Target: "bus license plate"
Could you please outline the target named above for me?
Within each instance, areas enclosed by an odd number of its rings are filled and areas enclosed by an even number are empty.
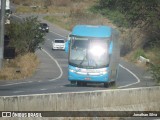
[[[90,80],[90,78],[88,77],[86,78],[84,79],[86,80]]]

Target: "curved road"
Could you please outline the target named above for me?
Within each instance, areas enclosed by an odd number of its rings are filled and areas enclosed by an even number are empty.
[[[8,96],[21,95],[36,94],[53,93],[70,92],[89,91],[93,91],[111,89],[118,89],[136,87],[142,87],[151,86],[155,84],[155,83],[148,78],[148,76],[143,70],[138,68],[135,66],[125,62],[122,60],[120,61],[120,65],[118,78],[116,87],[105,88],[104,89],[103,84],[90,84],[86,86],[80,87],[75,86],[77,85],[71,85],[69,81],[67,79],[67,54],[63,51],[58,51],[60,50],[53,51],[52,49],[52,45],[51,43],[53,39],[57,38],[61,38],[65,39],[69,32],[49,23],[48,23],[50,27],[50,32],[48,33],[47,34],[45,38],[46,40],[42,50],[38,50],[37,53],[39,56],[41,61],[42,61],[40,66],[41,67],[37,68],[37,72],[30,78],[24,80],[4,81],[0,81],[0,96]],[[15,17],[19,18],[18,16]]]

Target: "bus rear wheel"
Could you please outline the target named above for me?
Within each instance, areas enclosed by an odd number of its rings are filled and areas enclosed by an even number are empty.
[[[87,82],[85,82],[77,81],[77,86],[86,86],[87,84]]]
[[[111,81],[110,84],[110,86],[116,86],[116,81]]]
[[[104,83],[104,87],[106,88],[114,86],[116,86],[116,81],[110,81],[112,82],[108,82]]]

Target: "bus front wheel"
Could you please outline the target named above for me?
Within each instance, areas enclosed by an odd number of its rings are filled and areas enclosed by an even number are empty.
[[[105,88],[108,88],[109,87],[109,83],[107,82],[105,82],[104,85]]]
[[[70,81],[71,84],[76,84],[76,81]]]
[[[87,82],[85,82],[77,81],[77,86],[86,86],[87,84]]]

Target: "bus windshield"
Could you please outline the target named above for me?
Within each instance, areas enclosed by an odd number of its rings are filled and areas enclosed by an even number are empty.
[[[108,48],[109,38],[85,38],[71,37],[70,49],[69,60],[69,64],[70,64],[77,67],[84,68],[98,68],[105,67],[109,65],[109,55]]]

